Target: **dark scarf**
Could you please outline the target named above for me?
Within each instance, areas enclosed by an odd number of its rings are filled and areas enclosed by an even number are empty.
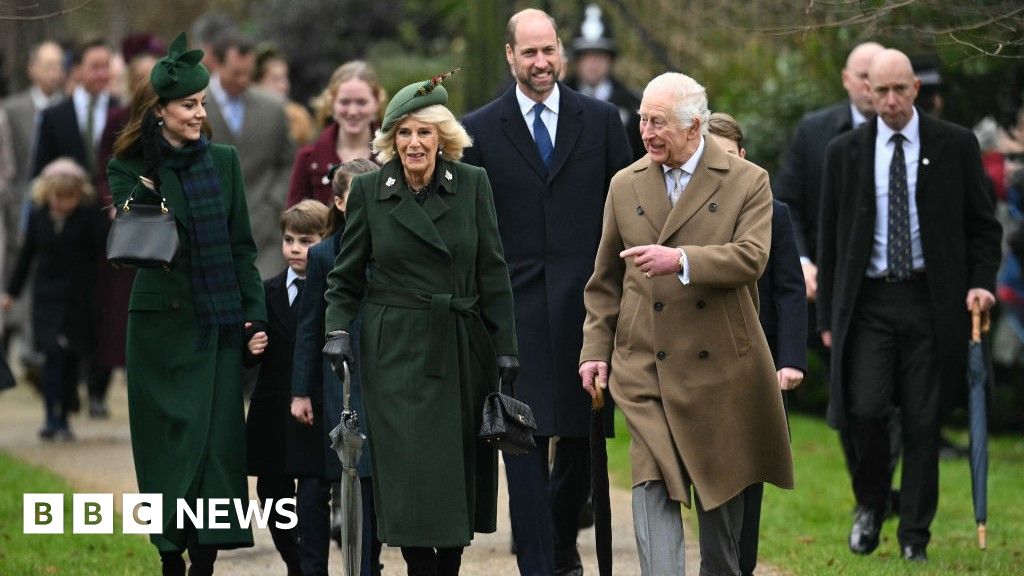
[[[203,135],[198,141],[188,143],[180,149],[174,148],[160,137],[161,163],[177,175],[188,204],[188,223],[191,257],[191,275],[194,303],[200,326],[204,329],[197,347],[201,349],[209,346],[213,328],[217,326],[228,341],[241,334],[243,319],[240,292],[231,251],[225,212],[216,169],[209,151],[209,141]]]

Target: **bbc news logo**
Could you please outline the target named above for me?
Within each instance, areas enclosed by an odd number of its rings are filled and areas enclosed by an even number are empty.
[[[239,527],[248,528],[252,525],[259,529],[267,529],[271,512],[276,512],[285,520],[273,523],[276,528],[289,529],[297,526],[296,503],[295,497],[268,501],[266,506],[260,506],[258,502],[245,499],[211,498],[191,502],[177,498],[175,508],[175,526],[181,530],[187,525],[202,529],[228,529],[233,526],[229,520],[233,514]],[[25,493],[23,497],[23,534],[65,534],[65,495],[60,493]],[[114,506],[114,495],[109,493],[79,494],[72,495],[72,534],[112,534],[114,530],[113,519],[116,513]],[[127,534],[159,534],[165,526],[162,494],[138,494],[124,493],[121,500],[121,532]]]

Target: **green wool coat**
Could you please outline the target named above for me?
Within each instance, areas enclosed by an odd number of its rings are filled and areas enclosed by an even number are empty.
[[[397,158],[375,173],[360,176],[353,180],[347,208],[347,223],[337,263],[328,278],[326,330],[348,330],[362,304],[363,310],[359,358],[368,432],[373,453],[373,475],[379,539],[392,546],[456,547],[468,545],[475,532],[495,531],[497,482],[496,450],[477,439],[484,396],[497,386],[496,355],[517,355],[511,287],[498,232],[490,185],[484,169],[440,159],[435,167],[438,189],[419,205],[404,182]]]
[[[222,346],[215,329],[210,347],[197,351],[201,330],[193,304],[187,199],[174,172],[162,169],[162,191],[175,215],[181,247],[173,270],[139,269],[130,296],[126,349],[128,396],[133,453],[140,493],[163,493],[163,534],[150,537],[160,551],[184,550],[187,534],[175,527],[176,499],[184,498],[193,509],[200,498],[238,498],[248,501],[243,403],[242,343]],[[245,321],[266,321],[263,287],[255,265],[256,249],[251,233],[242,177],[235,148],[211,143],[209,150],[218,174]],[[141,161],[116,157],[107,167],[114,202],[121,206],[138,184]],[[230,529],[198,530],[198,543],[223,548],[252,546],[251,530],[239,528],[232,504],[227,517],[218,519],[230,523]],[[136,198],[150,203],[154,196],[138,191]],[[204,522],[209,523],[208,510],[204,510]]]

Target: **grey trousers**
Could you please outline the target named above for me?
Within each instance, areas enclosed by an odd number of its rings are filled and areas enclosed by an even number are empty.
[[[685,572],[685,558],[683,532],[680,503],[670,499],[663,482],[653,481],[634,487],[632,491],[633,518],[642,576],[682,576]],[[738,563],[738,547],[743,515],[742,493],[717,508],[706,512],[695,498],[698,523],[701,561],[700,576],[736,576],[740,574]]]

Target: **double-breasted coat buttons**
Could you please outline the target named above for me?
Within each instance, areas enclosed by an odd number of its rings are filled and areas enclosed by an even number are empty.
[[[698,357],[702,360],[706,360],[709,356],[709,352],[706,350],[702,350],[698,353]]]
[[[656,302],[654,305],[654,310],[659,312],[663,310],[665,305],[661,302]]]
[[[666,358],[667,354],[663,351],[658,351],[655,357],[659,360],[663,360]]]

